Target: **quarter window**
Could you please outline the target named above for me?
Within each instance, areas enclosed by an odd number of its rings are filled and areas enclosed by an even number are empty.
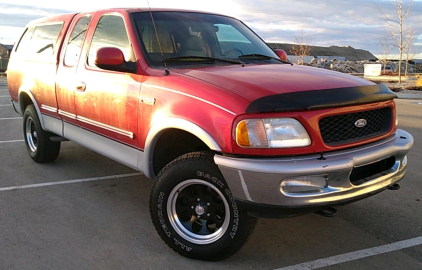
[[[26,52],[28,47],[33,33],[35,29],[35,27],[29,27],[25,32],[22,37],[17,47],[16,51],[19,52]]]
[[[51,55],[53,54],[56,42],[63,25],[63,22],[58,24],[37,26],[34,31],[32,38],[29,44],[28,51],[30,53],[40,54],[47,55]]]

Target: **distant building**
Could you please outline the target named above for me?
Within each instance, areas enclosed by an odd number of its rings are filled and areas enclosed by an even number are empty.
[[[6,70],[10,55],[11,51],[12,51],[13,45],[8,45],[0,44],[0,72],[2,72]]]
[[[13,47],[13,45],[5,45],[0,43],[0,57],[5,58],[9,58],[11,52]]]

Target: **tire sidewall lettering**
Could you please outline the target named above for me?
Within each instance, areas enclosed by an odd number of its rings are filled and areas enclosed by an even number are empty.
[[[231,203],[231,207],[233,210],[233,225],[230,234],[230,236],[233,240],[235,236],[238,228],[239,222],[239,213],[237,205],[234,197],[229,189],[227,189],[226,188],[225,193],[229,198],[229,203]]]
[[[186,245],[182,243],[175,237],[176,238],[173,238],[175,242],[175,245],[180,247],[180,248],[189,252],[192,250],[192,247]]]
[[[224,187],[224,183],[217,178],[218,177],[212,176],[209,174],[205,173],[201,171],[197,171],[197,176],[205,178],[205,180],[209,180],[215,184],[218,185],[216,186],[222,188]]]
[[[157,207],[158,211],[158,215],[159,221],[164,232],[167,236],[167,237],[171,237],[171,233],[165,221],[163,211],[163,205],[165,193],[164,192],[160,192],[158,199]]]

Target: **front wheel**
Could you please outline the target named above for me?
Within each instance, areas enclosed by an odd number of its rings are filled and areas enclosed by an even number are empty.
[[[157,231],[166,244],[181,255],[190,258],[203,260],[216,261],[229,257],[240,249],[246,242],[253,230],[255,223],[255,218],[249,217],[245,210],[239,208],[220,172],[214,163],[212,154],[200,152],[187,154],[175,160],[165,167],[157,177],[151,195],[151,202],[150,207],[152,220]]]

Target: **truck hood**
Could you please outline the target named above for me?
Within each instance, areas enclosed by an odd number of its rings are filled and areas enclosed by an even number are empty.
[[[208,68],[184,69],[174,70],[178,73],[204,81],[232,92],[242,97],[251,102],[262,97],[293,92],[297,92],[313,90],[321,90],[353,87],[371,85],[375,85],[366,80],[342,73],[312,67],[284,64],[278,64],[256,65],[249,64],[242,66],[224,66]]]

